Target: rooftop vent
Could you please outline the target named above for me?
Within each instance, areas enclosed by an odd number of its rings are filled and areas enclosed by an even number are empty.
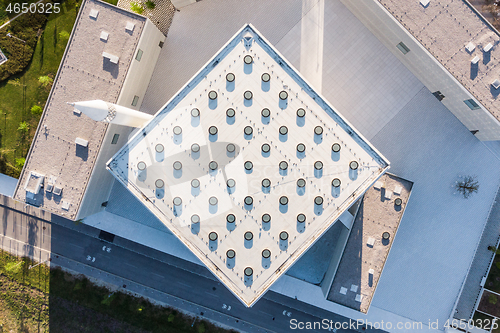
[[[420,0],[420,3],[424,8],[427,7],[430,1],[431,0]]]
[[[96,20],[98,16],[99,12],[99,11],[95,9],[91,9],[90,14],[89,12],[89,17],[94,19]]]
[[[493,49],[493,45],[492,43],[488,43],[483,49],[484,52],[488,52],[491,51],[492,47]]]
[[[476,47],[474,43],[470,42],[465,46],[467,47],[465,47],[468,52],[471,53],[475,50],[475,46]]]
[[[100,39],[104,41],[107,41],[109,36],[109,33],[108,33],[104,31],[102,31],[100,35]]]
[[[396,198],[395,201],[395,205],[397,206],[401,206],[402,202],[402,199],[400,198]]]
[[[109,60],[109,61],[115,64],[118,64],[119,58],[118,56],[113,55],[106,52],[103,52],[102,54],[104,58],[110,59]]]
[[[479,56],[475,56],[475,57],[471,59],[471,63],[475,65],[479,62],[480,59]]]
[[[54,186],[53,193],[56,195],[61,195],[62,193],[62,188],[57,186]]]
[[[127,22],[126,27],[125,26],[126,31],[133,32],[135,25],[133,22]]]
[[[61,208],[64,210],[68,211],[70,206],[70,203],[66,201],[62,201]]]
[[[88,147],[88,141],[84,139],[77,137],[75,140],[75,144],[79,145],[83,147]]]
[[[31,193],[36,194],[40,191],[42,184],[45,178],[44,176],[35,172],[31,171],[25,183],[24,188],[26,191]]]
[[[498,89],[500,88],[500,80],[496,79],[497,80],[494,80],[491,84],[493,88]]]

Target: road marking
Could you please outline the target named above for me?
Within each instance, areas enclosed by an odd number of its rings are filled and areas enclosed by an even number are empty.
[[[165,277],[156,273],[152,272],[152,274],[157,276],[163,279],[165,278]]]
[[[137,267],[127,262],[125,262],[125,264],[132,267],[137,269]]]
[[[211,296],[219,298],[219,296],[215,294],[213,294],[209,292],[206,291],[204,292]]]
[[[184,286],[188,288],[192,288],[192,287],[188,285],[181,282],[176,282],[179,284]]]

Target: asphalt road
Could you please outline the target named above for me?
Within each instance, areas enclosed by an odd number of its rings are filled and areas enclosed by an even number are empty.
[[[256,332],[283,332],[300,331],[291,326],[290,322],[293,318],[299,322],[319,322],[325,319],[335,322],[350,323],[347,318],[270,291],[251,308],[247,308],[236,299],[206,268],[160,252],[118,237],[111,244],[98,238],[99,230],[85,225],[75,226],[72,222],[56,216],[50,216],[51,222],[44,221],[0,204],[0,216],[2,216],[2,232],[4,236],[41,248],[51,251],[53,257],[57,255],[85,265],[80,267],[93,268],[154,289],[190,302],[199,305],[201,309],[207,308],[232,317],[237,328],[242,329],[237,324],[240,320],[250,324],[245,330]],[[307,332],[328,332],[328,329],[312,329]],[[339,329],[332,332],[357,332],[349,329]],[[368,329],[362,332],[382,332]],[[198,316],[204,316],[202,309]]]

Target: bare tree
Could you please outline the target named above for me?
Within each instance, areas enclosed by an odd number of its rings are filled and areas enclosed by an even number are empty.
[[[461,180],[457,181],[455,187],[458,192],[459,193],[463,195],[466,199],[468,198],[474,193],[478,192],[479,184],[477,180],[477,176],[464,176]]]

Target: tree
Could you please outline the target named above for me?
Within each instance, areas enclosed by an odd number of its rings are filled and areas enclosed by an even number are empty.
[[[478,192],[479,184],[476,176],[465,176],[459,181],[457,181],[455,187],[458,192],[459,193],[463,195],[466,199],[468,198],[474,193]]]
[[[153,9],[154,9],[156,5],[153,1],[149,0],[145,3],[145,4],[147,8],[152,10]]]
[[[131,2],[131,10],[136,13],[140,15],[143,13],[144,9],[142,5],[143,4],[141,4],[137,2]]]
[[[31,113],[34,115],[41,115],[43,111],[44,110],[40,107],[41,106],[35,105],[31,107]]]
[[[53,80],[53,79],[46,75],[44,76],[40,76],[38,79],[39,83],[44,87],[46,87],[52,84]]]

